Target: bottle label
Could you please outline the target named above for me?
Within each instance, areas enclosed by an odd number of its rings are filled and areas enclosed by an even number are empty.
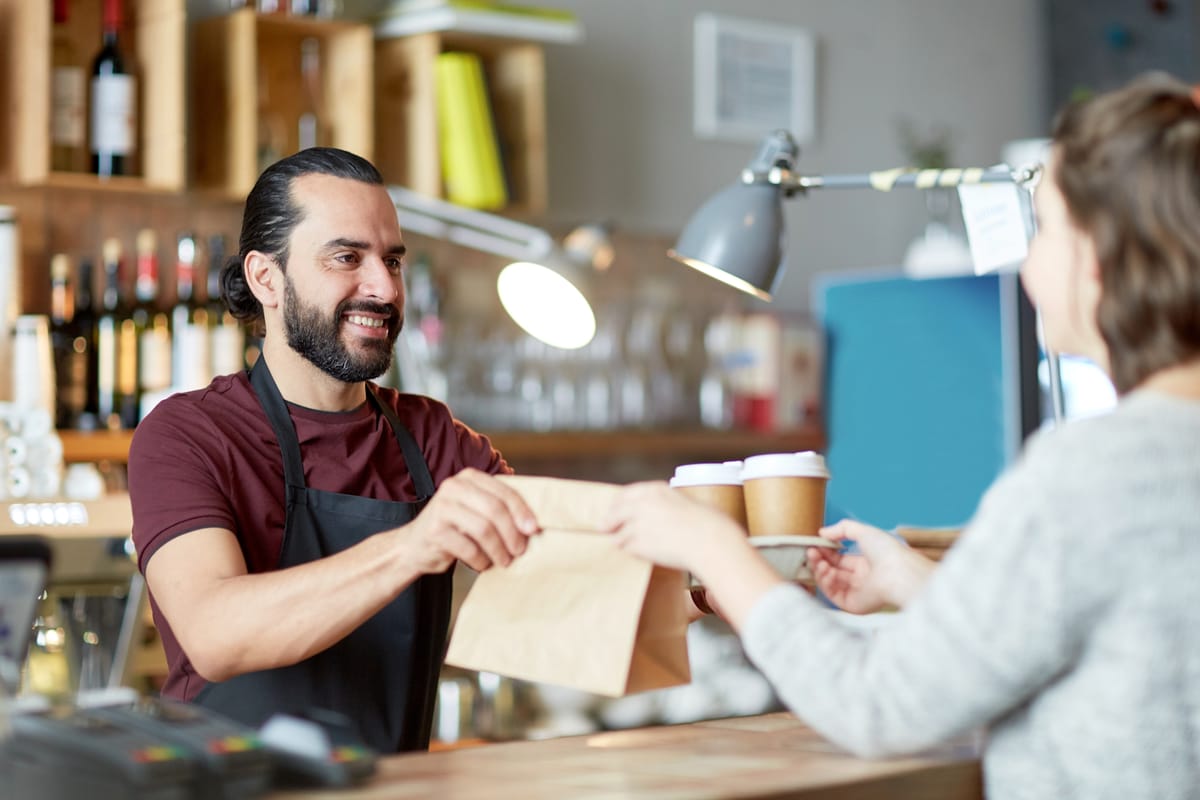
[[[115,395],[117,383],[117,366],[118,354],[116,320],[111,316],[104,316],[98,320],[96,341],[97,363],[97,385],[99,400],[98,414],[102,424],[106,424],[109,417],[115,409]]]
[[[212,330],[210,356],[212,360],[212,375],[219,375],[232,374],[240,371],[245,368],[244,342],[241,329],[235,324],[228,324],[218,323]]]
[[[116,340],[117,348],[116,367],[116,390],[118,394],[127,397],[136,397],[139,381],[139,370],[138,365],[139,343],[138,332],[135,322],[131,319],[125,319],[120,321],[117,331]]]
[[[209,332],[207,327],[190,321],[175,328],[173,341],[176,346],[173,361],[175,379],[174,386],[180,391],[185,391],[203,388],[211,379],[209,373]]]
[[[84,109],[85,99],[85,74],[81,67],[58,67],[53,70],[52,81],[52,105],[51,134],[53,144],[74,147],[82,147],[85,139]]]
[[[72,426],[78,417],[85,410],[87,397],[87,362],[86,341],[77,343],[73,340],[70,348],[63,353],[60,364],[61,375],[58,379],[58,400],[64,416],[63,422]]]
[[[134,117],[135,83],[131,75],[101,75],[92,78],[92,95],[93,101],[91,118],[92,132],[92,152],[128,155],[132,152],[134,144]]]
[[[170,332],[165,317],[161,320],[155,320],[142,331],[139,344],[138,359],[139,380],[140,388],[144,391],[152,392],[169,388],[172,383],[172,372],[171,355],[172,345]]]

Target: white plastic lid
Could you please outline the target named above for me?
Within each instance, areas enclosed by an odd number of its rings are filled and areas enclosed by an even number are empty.
[[[721,463],[701,463],[676,466],[675,472],[669,483],[670,487],[708,485],[735,485],[740,486],[742,482],[741,475],[742,463],[736,461]]]
[[[822,455],[813,451],[757,455],[745,459],[741,474],[742,481],[771,477],[816,477],[828,479],[830,475]]]

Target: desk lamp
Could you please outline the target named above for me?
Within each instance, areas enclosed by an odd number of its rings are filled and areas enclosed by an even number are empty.
[[[576,248],[558,247],[550,234],[540,228],[424,195],[399,186],[390,186],[388,190],[403,229],[514,260],[501,271],[497,281],[497,290],[505,311],[526,333],[550,345],[564,349],[578,349],[592,340],[596,329],[594,312],[580,287],[585,277]],[[597,241],[596,247],[604,246],[606,241]]]
[[[674,247],[667,252],[671,258],[759,299],[770,302],[784,271],[783,218],[782,201],[815,189],[870,189],[886,192],[896,188],[932,189],[991,183],[1008,183],[1030,192],[1040,172],[1039,166],[1014,169],[1007,166],[920,170],[901,168],[867,173],[802,176],[793,171],[800,149],[789,132],[779,129],[765,138],[754,158],[742,172],[740,180],[715,194],[692,215]],[[1047,352],[1054,421],[1060,423],[1063,416],[1062,384],[1058,358]],[[1032,220],[1027,220],[1027,229],[1032,230]]]

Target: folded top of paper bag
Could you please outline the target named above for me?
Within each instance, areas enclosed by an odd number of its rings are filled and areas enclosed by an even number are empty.
[[[584,531],[598,531],[602,522],[610,513],[620,486],[613,484],[535,476],[498,476],[500,480],[516,489],[534,512],[541,527],[545,529]]]

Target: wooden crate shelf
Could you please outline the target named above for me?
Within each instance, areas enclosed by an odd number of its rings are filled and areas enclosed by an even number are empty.
[[[138,131],[133,161],[135,177],[117,179],[117,185],[131,182],[166,191],[182,191],[186,180],[184,100],[185,92],[185,0],[125,0],[126,22],[121,31],[124,55],[132,64],[138,84]],[[0,135],[0,176],[17,185],[35,185],[89,178],[85,175],[52,172],[50,162],[51,44],[52,29],[49,3],[26,0],[0,0],[0,106],[9,110],[8,121]],[[68,35],[86,68],[100,45],[100,3],[72,3]]]
[[[441,51],[464,51],[478,54],[482,60],[511,198],[504,212],[526,217],[544,212],[549,202],[546,151],[545,64],[542,46],[534,42],[443,31],[375,40],[375,159],[386,179],[432,197],[444,197],[438,140],[435,62]]]
[[[320,42],[321,104],[329,131],[329,144],[374,159],[371,29],[366,25],[341,21],[258,14],[251,8],[246,8],[194,23],[192,35],[192,87],[191,98],[193,141],[190,154],[193,186],[244,199],[258,176],[259,125],[277,122],[282,134],[279,141],[280,156],[298,150],[297,120],[303,103],[300,56],[302,40],[313,37]]]

